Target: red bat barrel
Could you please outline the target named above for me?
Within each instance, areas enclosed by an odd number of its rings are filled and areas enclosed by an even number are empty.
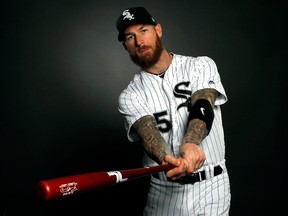
[[[40,199],[49,200],[85,192],[97,189],[99,189],[119,183],[137,178],[143,177],[154,173],[163,171],[167,171],[175,167],[172,165],[168,164],[166,165],[162,165],[150,167],[141,168],[125,170],[116,171],[100,172],[94,172],[74,175],[39,181],[36,188],[37,195]]]

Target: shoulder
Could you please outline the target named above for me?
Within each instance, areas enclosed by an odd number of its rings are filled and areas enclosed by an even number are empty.
[[[197,64],[201,63],[199,64],[208,63],[214,63],[214,61],[211,57],[207,56],[193,56],[178,54],[172,53],[174,58],[176,62],[180,62],[185,63],[185,62],[190,63]]]
[[[187,60],[192,67],[197,68],[201,70],[201,69],[206,70],[208,69],[213,70],[216,68],[216,64],[214,60],[211,57],[207,56],[198,56],[194,57],[186,56]]]
[[[217,68],[215,63],[213,59],[211,57],[207,56],[191,56],[185,55],[173,54],[173,67],[179,68],[183,70],[194,71],[196,71],[195,70],[199,72],[199,70],[203,71],[204,70],[214,70]]]
[[[122,98],[128,96],[126,95],[130,95],[136,92],[139,87],[141,83],[141,78],[139,73],[138,73],[136,74],[135,74],[133,78],[128,84],[122,91],[123,92],[121,92],[119,97]]]
[[[211,57],[207,56],[198,56],[197,58],[196,56],[195,62],[204,64],[207,63],[209,64],[210,63],[214,64],[215,63],[213,59]]]

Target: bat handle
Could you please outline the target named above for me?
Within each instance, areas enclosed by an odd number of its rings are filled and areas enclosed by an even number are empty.
[[[175,166],[171,164],[164,164],[166,165],[161,165],[153,167],[149,167],[152,169],[154,170],[152,171],[159,172],[164,171],[168,171],[174,168],[175,168]]]

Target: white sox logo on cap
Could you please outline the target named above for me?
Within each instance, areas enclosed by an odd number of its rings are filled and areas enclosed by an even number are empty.
[[[116,26],[119,33],[118,34],[118,39],[119,41],[123,41],[124,39],[124,32],[127,27],[134,24],[146,24],[157,25],[157,24],[149,12],[143,7],[137,7],[133,8],[127,8],[124,10],[123,10],[121,14],[118,18],[116,22]]]
[[[134,14],[131,14],[129,11],[129,9],[125,10],[124,10],[122,14],[123,16],[123,20],[126,19],[126,18],[130,20],[134,19]]]

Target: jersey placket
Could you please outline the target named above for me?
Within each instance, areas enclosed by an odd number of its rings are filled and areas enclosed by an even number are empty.
[[[169,113],[170,111],[171,126],[172,126],[171,130],[172,130],[171,135],[169,138],[169,143],[171,146],[173,153],[177,156],[179,152],[180,142],[178,139],[178,131],[176,126],[178,125],[179,121],[177,113],[177,105],[175,96],[173,94],[173,89],[169,82],[168,82],[164,79],[163,78],[162,86],[165,93],[167,97],[169,102],[170,108]]]

